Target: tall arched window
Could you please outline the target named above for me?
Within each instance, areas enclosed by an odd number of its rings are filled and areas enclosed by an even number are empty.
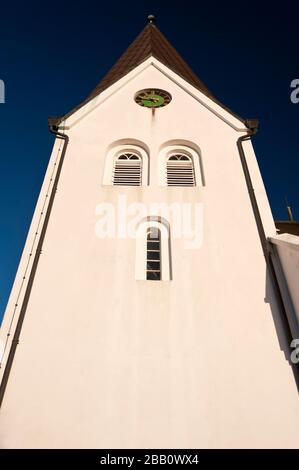
[[[141,221],[137,227],[136,236],[136,254],[135,277],[138,280],[165,281],[171,279],[171,263],[170,240],[170,235],[169,224],[163,217],[149,216]]]
[[[113,185],[130,186],[141,186],[142,182],[142,159],[137,153],[127,152],[126,153],[122,153],[115,158],[113,172]]]
[[[186,154],[182,153],[175,153],[168,156],[166,164],[166,168],[167,186],[195,186],[195,175],[193,162],[192,157]]]
[[[149,227],[147,233],[147,245],[146,250],[147,248],[146,267],[146,280],[161,280],[161,231],[156,227]]]

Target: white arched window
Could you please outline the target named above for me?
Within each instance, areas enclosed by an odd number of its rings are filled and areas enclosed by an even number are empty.
[[[170,239],[169,228],[169,223],[160,217],[148,217],[139,223],[136,234],[136,260],[135,271],[137,280],[142,280],[163,281],[171,279]]]
[[[124,144],[122,145],[113,146],[108,152],[106,158],[104,171],[103,184],[105,185],[128,186],[143,186],[148,185],[148,154],[143,148],[137,145]]]
[[[169,145],[165,144],[159,154],[158,175],[159,185],[164,186],[188,187],[201,186],[205,183],[204,182],[201,159],[198,151],[186,145]]]
[[[113,176],[113,185],[130,186],[141,186],[142,182],[142,161],[141,156],[136,153],[130,152],[125,152],[117,156],[114,161]]]
[[[181,152],[179,153],[170,154],[167,158],[166,165],[166,170],[167,186],[195,186],[195,177],[194,166],[193,161],[191,156]]]

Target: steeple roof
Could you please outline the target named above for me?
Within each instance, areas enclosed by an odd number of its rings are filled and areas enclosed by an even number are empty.
[[[124,76],[148,58],[152,56],[157,59],[206,95],[212,97],[211,93],[201,80],[200,80],[166,38],[160,31],[155,24],[149,22],[120,58],[90,94],[89,99],[95,96]]]
[[[148,17],[149,22],[137,37],[103,78],[82,103],[63,116],[58,118],[49,118],[49,125],[57,125],[67,118],[95,97],[150,57],[153,56],[170,69],[176,73],[219,105],[246,125],[246,121],[220,102],[197,76],[160,31],[154,23],[154,17],[150,14]]]

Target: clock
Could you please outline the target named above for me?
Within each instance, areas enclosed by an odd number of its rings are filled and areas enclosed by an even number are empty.
[[[170,103],[171,99],[171,95],[167,92],[163,90],[150,88],[152,89],[146,89],[138,91],[135,96],[135,102],[142,107],[155,108],[163,107]]]

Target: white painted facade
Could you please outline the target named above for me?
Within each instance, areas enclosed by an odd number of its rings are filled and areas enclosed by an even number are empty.
[[[299,237],[291,234],[283,233],[270,238],[270,242],[274,248],[274,251],[279,260],[279,266],[276,268],[281,269],[279,281],[281,285],[281,289],[282,293],[285,297],[285,302],[289,304],[289,321],[292,331],[293,338],[298,339],[299,343],[299,291],[298,287],[299,283]]]
[[[287,360],[274,297],[267,277],[265,263],[236,145],[237,139],[247,131],[243,123],[155,59],[151,57],[68,118],[64,124],[69,142],[57,192],[20,338],[0,414],[0,442],[2,448],[163,448],[298,447],[299,400],[292,370]],[[125,195],[127,203],[201,204],[203,221],[202,243],[195,249],[186,249],[183,240],[172,237],[172,221],[169,219],[171,250],[171,274],[166,281],[137,280],[136,239],[121,237],[99,239],[96,235],[100,204],[107,203],[117,207],[119,195]],[[170,146],[187,146],[200,155],[204,183],[190,189],[161,186],[159,167],[163,152]],[[111,149],[138,144],[148,156],[148,184],[140,187],[121,187],[105,184],[106,165]],[[47,191],[61,144],[56,140],[1,329],[2,341],[16,325],[18,310],[13,314]],[[244,148],[266,234],[271,238],[276,232],[267,197],[251,142],[245,142]],[[135,92],[148,86],[166,90],[173,96],[170,104],[153,112],[137,105],[133,100]],[[23,285],[17,304],[21,304],[25,289]],[[3,362],[2,373],[10,346],[9,340]],[[149,209],[145,216],[158,216]]]

